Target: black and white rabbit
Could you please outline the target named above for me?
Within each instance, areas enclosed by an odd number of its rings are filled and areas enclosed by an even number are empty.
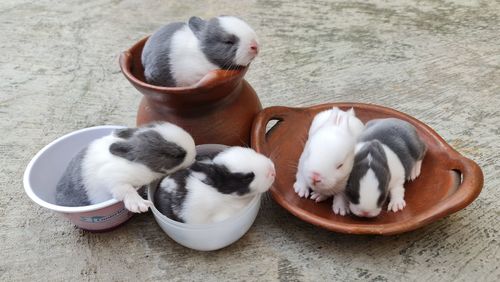
[[[380,214],[383,205],[389,196],[388,210],[395,212],[403,209],[406,205],[404,198],[405,191],[404,184],[406,180],[413,180],[420,175],[422,162],[426,152],[426,145],[419,136],[414,126],[407,122],[396,118],[375,119],[367,123],[364,131],[356,148],[355,162],[347,184],[346,193],[349,203],[349,208],[352,213],[361,217],[374,217]]]
[[[219,153],[213,159],[207,158],[201,158],[189,168],[181,170],[164,178],[160,183],[155,193],[154,200],[155,207],[163,214],[174,220],[191,224],[201,224],[222,221],[234,215],[247,206],[256,195],[266,192],[271,186],[275,178],[275,168],[271,160],[249,148],[237,147],[231,147]]]
[[[167,24],[154,33],[147,41],[142,52],[142,61],[146,81],[155,85],[173,87],[190,86],[195,84],[210,71],[220,69],[235,69],[247,66],[257,55],[259,51],[259,43],[255,32],[249,25],[239,18],[231,16],[219,16],[206,21],[198,17],[191,17],[187,23],[179,22]]]
[[[93,141],[72,160],[59,182],[56,189],[56,204],[64,206],[84,206],[99,203],[114,198],[123,202],[128,210],[134,212],[146,212],[151,203],[138,195],[137,189],[165,175],[189,166],[194,162],[196,152],[193,138],[181,128],[171,123],[158,123],[139,128],[127,128],[115,130],[112,134]]]

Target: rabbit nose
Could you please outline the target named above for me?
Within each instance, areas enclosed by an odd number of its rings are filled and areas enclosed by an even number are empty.
[[[372,218],[378,215],[376,214],[378,213],[373,213],[369,211],[362,210],[360,211],[358,216],[370,218]]]
[[[276,173],[274,169],[270,169],[268,172],[268,176],[271,177],[275,177],[276,175]]]
[[[259,46],[257,42],[253,40],[250,44],[250,50],[256,54],[258,54],[259,50]]]
[[[321,182],[321,178],[322,178],[320,174],[316,172],[313,172],[311,176],[312,184],[315,185],[316,185],[316,184]]]

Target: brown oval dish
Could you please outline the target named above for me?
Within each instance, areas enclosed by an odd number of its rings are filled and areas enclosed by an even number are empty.
[[[240,70],[216,70],[209,73],[195,85],[188,87],[164,87],[148,84],[144,78],[144,71],[141,60],[142,49],[148,38],[144,38],[122,53],[119,62],[123,74],[136,89],[144,95],[139,106],[137,117],[137,126],[154,121],[167,121],[177,124],[189,132],[195,140],[196,144],[212,143],[230,145],[248,145],[253,120],[257,113],[262,109],[260,101],[254,90],[247,81],[243,78],[248,68],[244,68]]]
[[[428,126],[414,118],[395,110],[380,106],[355,103],[333,103],[304,108],[272,107],[264,109],[254,120],[252,135],[252,148],[270,157],[275,163],[277,171],[277,178],[270,192],[276,202],[300,219],[331,231],[353,234],[371,234],[392,235],[414,230],[466,207],[479,195],[483,185],[483,175],[479,166],[473,161],[462,156],[450,146],[433,130]],[[345,217],[334,214],[331,209],[331,200],[320,203],[298,197],[293,190],[297,163],[303,149],[309,127],[315,114],[335,106],[346,109],[354,106],[357,116],[364,122],[376,118],[396,117],[412,123],[428,146],[428,151],[423,162],[421,175],[414,181],[405,183],[406,190],[405,197],[407,204],[405,210],[395,213],[384,210],[378,217],[371,219],[363,219],[350,215]],[[273,119],[278,122],[266,133],[266,128]]]

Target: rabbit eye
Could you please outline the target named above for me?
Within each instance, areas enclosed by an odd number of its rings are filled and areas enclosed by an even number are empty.
[[[337,168],[338,169],[342,168],[343,167],[343,163],[342,163],[338,165]]]
[[[236,43],[237,39],[237,37],[233,35],[229,35],[231,36],[228,36],[224,38],[223,39],[223,43],[229,45],[234,45]]]

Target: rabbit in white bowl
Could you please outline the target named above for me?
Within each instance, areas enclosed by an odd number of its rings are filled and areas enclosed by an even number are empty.
[[[276,175],[274,164],[271,160],[249,148],[237,147],[230,147],[212,156],[197,156],[197,161],[191,166],[166,177],[162,180],[157,189],[154,196],[155,207],[163,214],[171,219],[189,224],[208,224],[222,221],[231,217],[248,206],[255,197],[267,191],[273,183]]]
[[[152,203],[144,199],[137,193],[137,189],[163,176],[174,172],[190,165],[194,162],[196,152],[193,138],[181,128],[171,123],[156,123],[138,128],[127,128],[115,130],[112,134],[93,141],[73,158],[59,182],[56,189],[56,204],[63,206],[83,206],[95,204],[114,198],[124,202],[125,207],[132,212],[146,212]]]

